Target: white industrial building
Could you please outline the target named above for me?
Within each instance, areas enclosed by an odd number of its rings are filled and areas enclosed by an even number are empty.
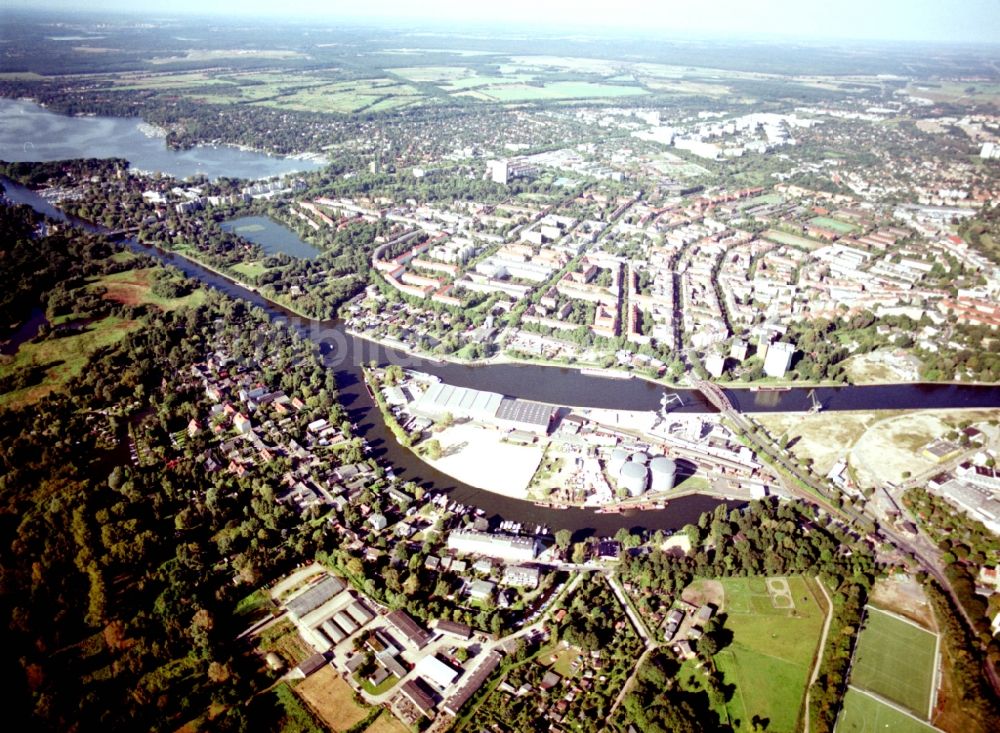
[[[413,403],[412,413],[436,419],[449,413],[453,418],[475,420],[509,430],[523,430],[543,435],[547,433],[556,414],[555,406],[532,401],[505,397],[497,393],[477,390],[440,383],[433,384]]]
[[[350,593],[342,581],[332,576],[327,576],[286,602],[288,614],[303,638],[319,652],[323,652],[336,645],[367,624],[374,618],[374,614]]]
[[[461,553],[475,554],[498,558],[506,561],[519,562],[534,560],[540,550],[540,542],[535,538],[501,534],[493,534],[469,530],[457,530],[450,533],[448,539],[448,549]]]
[[[434,656],[426,656],[415,665],[414,672],[435,688],[442,691],[451,686],[459,676],[459,672]]]
[[[789,367],[792,359],[796,350],[793,344],[782,342],[777,342],[769,345],[766,353],[764,365],[764,371],[766,375],[775,378],[783,378]]]

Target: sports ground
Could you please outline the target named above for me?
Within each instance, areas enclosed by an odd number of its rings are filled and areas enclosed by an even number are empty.
[[[859,690],[849,688],[843,702],[843,708],[836,729],[837,733],[883,733],[888,730],[894,733],[931,733],[937,729],[878,700]]]
[[[854,687],[869,691],[904,708],[924,720],[928,715],[936,671],[937,639],[936,635],[902,618],[868,606],[859,639],[849,682]]]

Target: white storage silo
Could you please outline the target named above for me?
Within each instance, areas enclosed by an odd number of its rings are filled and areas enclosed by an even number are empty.
[[[651,485],[652,491],[668,491],[674,487],[676,479],[676,462],[665,456],[658,456],[650,461]]]

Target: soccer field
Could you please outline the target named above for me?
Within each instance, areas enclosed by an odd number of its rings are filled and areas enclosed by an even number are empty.
[[[850,685],[872,692],[905,708],[921,718],[927,717],[935,670],[936,637],[933,633],[875,608],[869,607],[864,621],[850,678]]]
[[[863,693],[849,688],[844,698],[842,711],[836,727],[836,733],[930,733],[937,730],[928,724],[922,723]]]

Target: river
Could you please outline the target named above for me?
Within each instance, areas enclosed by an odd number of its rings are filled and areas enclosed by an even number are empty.
[[[0,98],[0,160],[15,162],[44,162],[80,158],[125,158],[138,170],[163,173],[181,179],[200,174],[212,179],[225,176],[249,179],[267,178],[298,171],[315,170],[323,165],[315,161],[275,156],[228,146],[213,146],[201,145],[183,150],[169,149],[163,137],[155,137],[143,132],[141,119],[91,116],[67,116],[52,112],[31,101]]]
[[[550,510],[463,484],[429,466],[395,440],[364,387],[361,367],[373,360],[382,363],[395,363],[433,373],[449,383],[569,406],[649,410],[658,409],[663,391],[680,394],[685,412],[714,412],[714,408],[695,390],[666,388],[640,379],[616,379],[585,375],[576,370],[538,365],[499,365],[465,366],[420,359],[347,334],[340,322],[321,322],[299,317],[257,294],[186,259],[133,240],[125,240],[133,249],[153,256],[216,289],[263,308],[272,318],[293,325],[302,335],[318,343],[330,368],[335,369],[340,398],[359,434],[369,442],[381,462],[392,467],[398,478],[414,481],[432,491],[445,491],[458,501],[477,506],[510,520],[570,529],[579,535],[593,532],[606,537],[621,527],[676,530],[721,503],[717,499],[698,495],[673,499],[665,510],[604,514],[582,509]],[[904,384],[863,387],[816,388],[816,394],[827,410],[1000,407],[1000,389],[994,386],[935,384]],[[727,389],[728,396],[745,412],[799,411],[810,406],[809,387],[777,392],[753,392],[743,389]],[[11,201],[28,204],[41,213],[97,232],[100,228],[68,216],[31,191],[10,181],[2,180]]]

